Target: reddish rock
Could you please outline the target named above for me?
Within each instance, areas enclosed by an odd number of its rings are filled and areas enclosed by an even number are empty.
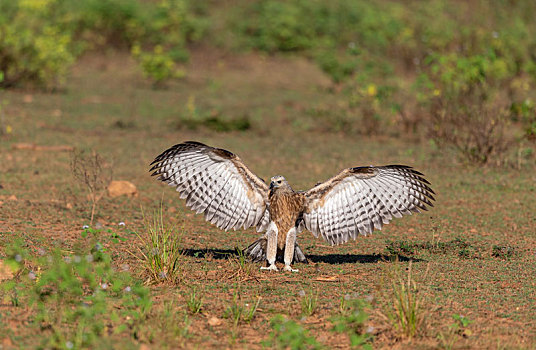
[[[135,185],[128,181],[111,181],[107,189],[108,191],[108,195],[113,198],[123,195],[125,195],[131,197],[136,197],[138,194],[137,189]]]

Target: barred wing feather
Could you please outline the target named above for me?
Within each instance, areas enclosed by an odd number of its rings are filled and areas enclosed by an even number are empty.
[[[305,192],[306,206],[303,217],[305,228],[312,232],[315,236],[319,235],[333,245],[345,243],[350,239],[356,239],[358,234],[367,235],[387,224],[395,217],[399,217],[423,210],[427,210],[427,206],[433,206],[434,194],[423,174],[407,166],[397,165],[390,165],[378,167],[360,167],[345,169],[341,173],[325,182],[320,184]]]
[[[182,198],[186,198],[186,205],[198,213],[203,213],[206,220],[225,230],[256,226],[258,231],[265,230],[269,220],[267,205],[268,188],[264,182],[249,170],[235,154],[225,150],[190,141],[173,146],[158,156],[151,164],[152,175],[176,188]]]

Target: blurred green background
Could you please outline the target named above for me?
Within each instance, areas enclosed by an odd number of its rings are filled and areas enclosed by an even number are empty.
[[[72,67],[85,54],[93,52],[126,51],[136,60],[145,78],[157,89],[165,88],[170,81],[187,77],[191,48],[202,45],[232,53],[250,52],[287,57],[302,56],[313,62],[332,80],[332,86],[326,93],[338,96],[336,105],[318,105],[308,109],[300,124],[310,129],[357,134],[386,134],[392,136],[428,137],[436,148],[445,145],[459,152],[462,159],[477,163],[520,164],[519,159],[532,160],[536,127],[535,97],[536,59],[536,2],[528,0],[466,1],[366,1],[344,0],[331,1],[307,0],[207,1],[173,0],[1,0],[0,8],[0,86],[4,88],[35,88],[55,91],[63,87]],[[244,118],[228,122],[188,120],[190,127],[200,123],[217,131],[244,130],[252,124]]]

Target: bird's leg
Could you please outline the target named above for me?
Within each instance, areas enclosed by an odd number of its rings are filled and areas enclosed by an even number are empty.
[[[297,272],[300,270],[296,269],[292,269],[291,265],[294,254],[295,245],[296,239],[296,227],[292,227],[287,234],[285,247],[284,254],[284,261],[285,265],[284,270],[286,271]]]
[[[276,257],[277,251],[277,241],[278,231],[277,227],[273,221],[269,225],[267,232],[267,238],[266,257],[267,261],[268,259],[269,266],[259,268],[262,270],[269,270],[276,271],[278,270],[275,264]]]

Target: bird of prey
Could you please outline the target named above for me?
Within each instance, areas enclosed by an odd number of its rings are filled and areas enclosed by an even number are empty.
[[[356,239],[359,234],[366,235],[390,222],[392,218],[426,210],[432,204],[434,192],[421,173],[408,166],[398,165],[354,167],[345,169],[335,176],[305,191],[294,191],[284,177],[279,175],[272,177],[269,186],[251,171],[238,156],[224,149],[211,147],[198,142],[188,141],[171,147],[155,158],[150,169],[152,175],[174,187],[186,201],[187,206],[198,213],[203,213],[206,220],[225,230],[256,226],[257,231],[266,233],[247,248],[246,253],[255,261],[268,262],[261,269],[277,271],[276,258],[283,255],[284,271],[299,271],[291,267],[292,262],[305,262],[306,258],[296,242],[297,236],[305,228],[316,237],[320,236],[332,245],[344,243],[351,239]]]

